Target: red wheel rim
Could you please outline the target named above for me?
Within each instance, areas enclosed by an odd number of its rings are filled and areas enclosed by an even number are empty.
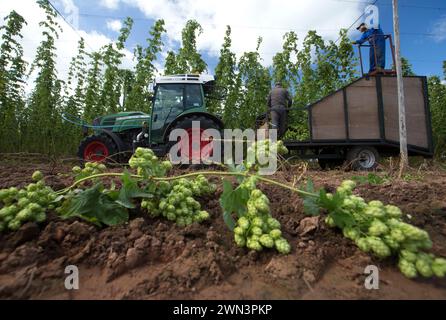
[[[179,150],[181,154],[181,158],[188,160],[191,162],[202,162],[210,158],[213,154],[213,150],[212,137],[205,133],[205,129],[197,128],[190,128],[185,130],[186,132],[183,139],[181,138],[179,146]]]
[[[93,141],[87,145],[84,151],[84,160],[96,162],[102,162],[106,160],[109,155],[109,151],[106,145],[103,143],[99,141]]]

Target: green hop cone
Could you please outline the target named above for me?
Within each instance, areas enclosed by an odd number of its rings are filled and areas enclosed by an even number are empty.
[[[238,220],[238,224],[243,230],[247,230],[250,226],[250,223],[248,219],[244,217],[242,217]]]
[[[403,214],[402,215],[402,211],[397,207],[392,205],[388,205],[386,206],[385,207],[386,213],[389,217],[394,218],[401,218]]]
[[[365,215],[376,218],[381,218],[385,217],[385,212],[383,209],[383,208],[375,206],[370,206],[370,203],[369,206],[365,208],[364,213]]]
[[[446,274],[446,259],[442,258],[435,258],[433,262],[431,267],[433,272],[436,277],[443,278]]]
[[[371,248],[367,238],[360,238],[355,241],[355,242],[359,249],[362,251],[367,253],[370,252]]]
[[[390,235],[394,241],[401,243],[405,240],[405,237],[403,233],[400,229],[392,229]]]
[[[400,247],[400,246],[399,242],[395,241],[390,235],[385,235],[383,238],[384,242],[390,249],[394,250],[398,250]]]
[[[23,208],[24,208],[30,204],[30,203],[29,199],[25,198],[20,198],[18,202],[17,203],[18,207]]]
[[[30,219],[32,215],[32,214],[31,210],[27,209],[23,209],[16,215],[15,219],[16,219],[21,222],[24,222]]]
[[[175,221],[176,219],[176,215],[174,213],[170,212],[168,213],[167,214],[167,219],[170,221]]]
[[[199,221],[201,222],[209,219],[210,217],[209,213],[207,211],[201,210],[203,211],[199,211],[198,215],[199,217]]]
[[[260,212],[265,214],[268,213],[269,213],[270,209],[268,204],[261,200],[263,199],[260,198],[256,200],[255,205],[256,209]]]
[[[272,229],[280,229],[281,225],[279,221],[276,219],[272,218],[268,218],[267,221],[268,226]]]
[[[257,227],[254,227],[251,229],[251,233],[254,235],[261,236],[263,234],[263,230],[261,228]]]
[[[252,225],[256,227],[262,228],[264,224],[263,220],[262,219],[262,218],[257,217],[252,220]]]
[[[354,241],[356,241],[359,237],[360,239],[360,232],[359,230],[355,228],[346,227],[343,229],[343,233],[344,237],[345,237]]]
[[[331,216],[327,216],[325,219],[325,223],[331,228],[337,227],[336,226],[334,219]]]
[[[245,234],[245,230],[240,227],[235,227],[233,231],[234,231],[234,235],[235,234],[242,236]]]
[[[341,183],[341,187],[347,190],[352,190],[356,187],[356,183],[354,181],[350,180],[346,180]]]
[[[161,163],[161,167],[168,172],[168,171],[172,170],[173,166],[171,162],[169,161],[164,161]]]
[[[407,250],[402,250],[398,253],[400,254],[400,258],[412,263],[415,263],[417,259],[417,254],[411,251]]]
[[[374,219],[376,220],[373,220],[368,230],[368,232],[371,236],[375,236],[377,237],[388,233],[389,232],[389,228],[382,222],[380,220]]]
[[[429,278],[433,276],[433,271],[429,262],[424,259],[420,258],[418,258],[415,264],[415,266],[417,270],[420,274],[421,275],[426,278]]]
[[[16,230],[20,229],[21,225],[21,221],[17,220],[18,219],[15,219],[11,220],[8,224],[8,228],[12,231],[18,231]]]
[[[35,215],[35,221],[39,223],[40,223],[44,222],[47,218],[47,216],[45,212],[40,212]]]
[[[279,229],[274,229],[269,233],[270,237],[274,240],[277,240],[281,238],[282,234],[281,230]]]
[[[251,198],[255,199],[260,198],[263,194],[261,190],[256,189],[252,191],[251,194]]]
[[[267,248],[273,248],[275,243],[273,239],[268,235],[265,234],[261,236],[259,242],[260,240],[261,245]]]
[[[281,238],[275,241],[275,246],[279,253],[284,254],[289,254],[291,251],[291,247],[287,241],[285,239]]]
[[[184,218],[185,217],[179,217],[178,219],[177,217],[176,224],[180,227],[184,227],[186,226],[186,222]]]
[[[399,268],[402,274],[408,278],[413,279],[411,278],[416,278],[418,274],[415,266],[414,263],[411,262],[404,259],[400,259],[398,265]]]
[[[368,240],[370,247],[372,251],[377,257],[381,258],[385,258],[390,256],[391,255],[391,251],[390,249],[380,238],[376,237],[369,237]]]
[[[350,210],[355,210],[356,208],[356,203],[352,200],[348,198],[344,199],[343,203],[343,207]]]
[[[252,239],[248,239],[247,243],[247,247],[252,250],[259,251],[263,250],[262,249],[262,245],[258,242],[260,241],[255,240],[251,238]]]
[[[371,207],[382,208],[384,207],[384,205],[381,201],[373,200],[375,201],[371,201],[367,204]]]
[[[44,178],[42,172],[38,171],[35,171],[32,176],[32,180],[36,182],[40,181]]]
[[[2,201],[9,197],[9,191],[6,189],[1,189],[0,192],[0,201]]]
[[[5,219],[8,215],[9,217],[9,208],[5,207],[1,209],[0,210],[0,221]]]
[[[243,236],[236,234],[234,236],[234,240],[237,246],[240,247],[245,247],[246,245],[246,238]]]

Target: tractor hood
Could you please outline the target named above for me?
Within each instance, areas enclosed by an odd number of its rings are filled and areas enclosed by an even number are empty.
[[[99,126],[104,127],[114,132],[120,132],[128,130],[142,128],[145,123],[149,126],[150,124],[151,116],[142,112],[122,112],[120,113],[104,116],[95,120],[94,124]]]

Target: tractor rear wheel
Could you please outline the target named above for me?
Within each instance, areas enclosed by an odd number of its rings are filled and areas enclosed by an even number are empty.
[[[181,164],[209,164],[209,160],[214,156],[213,136],[209,134],[206,130],[213,129],[221,133],[221,129],[219,125],[212,120],[204,116],[192,115],[181,120],[172,128],[171,132],[174,130],[179,129],[183,130],[183,134],[178,137],[177,141],[169,141],[167,151],[172,161],[175,160],[181,159]],[[193,122],[200,122],[200,127],[193,126]],[[176,145],[176,150],[171,149]],[[174,156],[177,159],[173,159]],[[220,144],[222,147],[223,143]]]
[[[84,139],[81,143],[78,150],[77,154],[82,163],[89,162],[94,162],[115,163],[118,161],[117,152],[118,154],[118,149],[112,139],[106,136],[102,135],[96,135],[94,136],[90,136]]]

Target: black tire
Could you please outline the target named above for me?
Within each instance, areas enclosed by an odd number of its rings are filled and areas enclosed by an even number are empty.
[[[347,156],[347,161],[353,170],[360,171],[373,171],[378,167],[380,158],[378,151],[374,147],[364,146],[359,146],[361,147],[356,147],[348,151]]]
[[[79,146],[77,155],[82,165],[87,162],[102,162],[108,164],[115,164],[119,162],[118,148],[111,138],[107,136],[103,135],[93,135],[95,136],[90,136],[84,139]],[[97,151],[93,157],[94,150],[98,150]],[[93,149],[96,144],[97,148]],[[90,154],[90,157],[87,156]]]
[[[204,116],[192,115],[180,120],[171,130],[167,135],[167,148],[166,150],[169,157],[171,149],[178,141],[168,141],[169,139],[170,132],[176,129],[180,129],[187,130],[192,128],[193,122],[200,122],[200,129],[206,130],[207,129],[213,129],[217,130],[221,133],[222,128],[216,123],[211,119]],[[199,166],[201,166],[204,164],[201,160]],[[223,141],[221,151],[223,152]],[[220,154],[223,156],[223,153]]]

